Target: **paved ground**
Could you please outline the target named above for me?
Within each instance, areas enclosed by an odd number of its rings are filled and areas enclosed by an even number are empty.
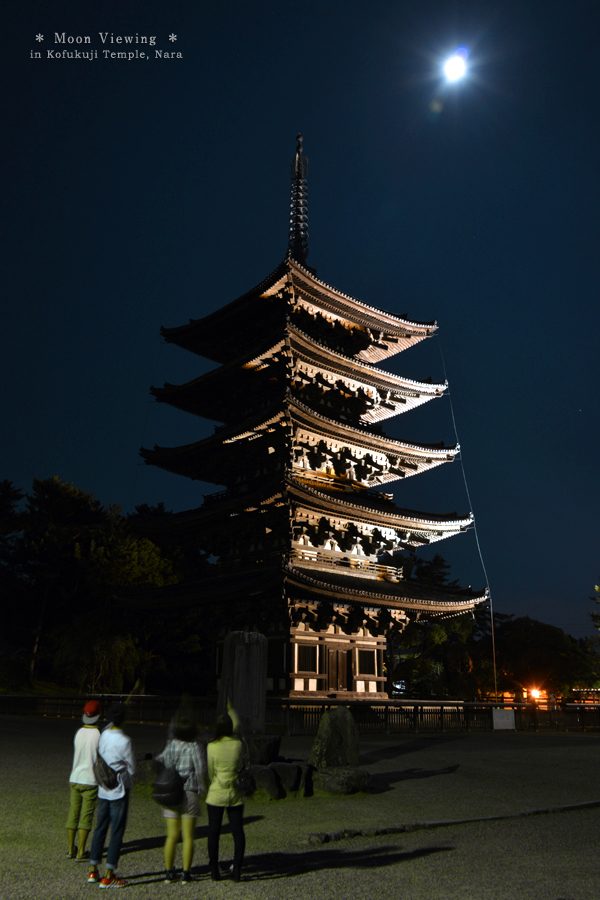
[[[320,796],[259,803],[250,801],[246,807],[247,862],[244,881],[237,886],[228,880],[213,884],[206,874],[206,815],[198,820],[195,884],[169,886],[162,882],[163,821],[146,788],[134,789],[120,874],[130,880],[129,893],[140,898],[163,898],[165,893],[185,891],[194,897],[228,898],[232,895],[272,900],[293,897],[344,900],[370,898],[397,900],[595,900],[600,897],[600,807],[560,812],[560,807],[600,800],[598,777],[600,735],[488,733],[481,734],[416,736],[369,736],[361,738],[361,764],[373,775],[371,792],[341,799]],[[3,814],[0,824],[0,898],[72,899],[91,895],[99,889],[86,883],[87,867],[65,859],[71,742],[76,721],[2,716],[0,720],[0,794]],[[421,828],[407,833],[346,839],[318,846],[305,843],[309,833],[375,829],[489,816],[501,817],[494,820]],[[131,725],[137,755],[160,750],[164,737],[163,729]],[[289,759],[306,759],[311,738],[284,738],[281,754]],[[222,837],[222,862],[231,859],[231,836]],[[526,811],[555,809],[525,817]]]

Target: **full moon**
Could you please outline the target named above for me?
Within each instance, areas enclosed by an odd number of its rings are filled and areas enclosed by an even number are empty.
[[[464,76],[466,72],[466,64],[464,56],[460,54],[455,54],[446,61],[443,66],[444,75],[449,82],[455,82]]]

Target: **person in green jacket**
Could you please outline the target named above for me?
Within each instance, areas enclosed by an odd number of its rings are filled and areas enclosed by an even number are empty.
[[[207,766],[210,785],[205,801],[208,813],[208,850],[210,871],[212,880],[217,881],[221,879],[218,859],[219,851],[219,841],[224,811],[226,807],[234,841],[233,881],[240,881],[245,848],[245,837],[243,827],[244,802],[235,782],[243,762],[243,743],[234,733],[239,720],[228,702],[229,713],[218,717],[214,740],[207,745]]]

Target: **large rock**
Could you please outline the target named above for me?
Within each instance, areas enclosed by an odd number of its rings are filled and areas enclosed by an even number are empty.
[[[277,762],[272,762],[269,766],[276,774],[280,781],[282,786],[286,793],[298,791],[300,787],[302,771],[299,765],[293,763]]]
[[[307,763],[300,763],[301,774],[300,783],[297,791],[304,797],[309,797],[313,796],[313,774],[314,770],[312,766]]]
[[[248,734],[246,738],[250,763],[253,764],[265,766],[275,761],[278,757],[281,743],[281,736]]]
[[[306,793],[304,774],[301,766],[289,763],[275,762],[268,766],[258,765],[250,765],[250,772],[254,780],[255,790],[251,793],[262,792],[267,794],[270,799],[283,799],[290,793],[303,792],[306,797],[311,795]]]
[[[264,791],[272,799],[279,799],[285,796],[285,791],[283,791],[281,783],[276,773],[269,766],[253,765],[250,768],[250,772],[254,779],[256,787],[256,791]]]
[[[358,728],[348,708],[341,706],[323,714],[320,721],[318,731],[309,755],[308,762],[318,769],[346,766],[357,766],[359,761],[359,745]]]
[[[313,781],[315,788],[334,794],[350,794],[367,790],[371,778],[370,773],[352,766],[342,766],[322,769],[313,773]]]

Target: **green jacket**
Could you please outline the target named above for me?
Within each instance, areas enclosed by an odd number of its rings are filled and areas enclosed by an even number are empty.
[[[234,736],[224,736],[218,740],[210,742],[207,746],[207,763],[210,786],[204,802],[210,805],[217,806],[237,806],[244,802],[242,797],[235,787],[234,782],[242,764],[242,742]]]

